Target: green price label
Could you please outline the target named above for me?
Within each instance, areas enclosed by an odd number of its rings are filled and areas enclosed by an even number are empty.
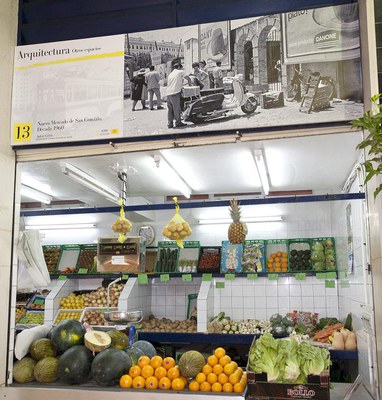
[[[279,275],[277,274],[268,274],[268,279],[271,280],[277,280],[279,279]]]
[[[41,299],[35,299],[33,302],[34,304],[39,305],[43,305],[45,302],[45,300]]]
[[[216,288],[219,289],[224,289],[225,287],[225,282],[216,282]]]
[[[340,271],[339,273],[339,277],[340,279],[344,279],[347,278],[347,272],[345,271]]]
[[[337,275],[337,273],[335,272],[329,272],[327,273],[326,274],[326,279],[336,279]]]
[[[258,279],[258,274],[252,273],[248,274],[247,275],[247,279],[250,280],[254,280]]]
[[[306,274],[304,273],[298,273],[296,274],[295,275],[295,279],[297,280],[301,280],[301,281],[306,279]]]
[[[212,280],[212,273],[205,273],[203,274],[202,275],[202,281],[207,282],[213,281]]]
[[[228,274],[225,274],[225,280],[230,281],[234,280],[235,278],[235,274],[230,273],[226,273]]]
[[[185,282],[191,282],[192,280],[192,275],[190,274],[186,274],[182,275],[182,281]]]
[[[138,274],[138,284],[147,284],[148,282],[148,278],[147,274]]]
[[[168,274],[161,274],[160,276],[160,280],[161,282],[165,282],[170,281],[170,275]]]
[[[85,268],[79,268],[78,273],[79,274],[87,274],[88,272],[89,271]]]
[[[335,281],[331,280],[326,280],[325,283],[325,288],[335,288]]]
[[[123,274],[122,276],[122,280],[128,280],[129,279],[129,275],[127,274]]]
[[[326,279],[326,273],[316,273],[316,279]]]
[[[63,275],[59,275],[58,278],[58,280],[63,281],[67,280],[67,276]]]

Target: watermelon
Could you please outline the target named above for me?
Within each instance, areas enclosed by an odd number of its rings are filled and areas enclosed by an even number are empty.
[[[118,385],[120,379],[122,375],[128,374],[129,370],[132,365],[130,357],[125,351],[117,349],[107,349],[97,354],[92,363],[91,369],[94,379],[98,385],[103,386],[109,386]]]
[[[132,346],[130,346],[124,351],[130,356],[133,367],[134,366],[138,364],[138,361],[141,356],[145,355],[143,351],[140,348]]]
[[[18,383],[25,383],[30,382],[34,380],[34,376],[33,373],[36,362],[35,360],[29,357],[24,357],[24,358],[15,362],[13,366],[13,376],[14,380]]]
[[[45,357],[36,363],[34,370],[34,377],[38,382],[43,383],[50,383],[56,381],[58,377],[58,358],[54,357]]]
[[[51,339],[56,349],[60,352],[64,352],[71,347],[76,345],[80,345],[84,343],[85,328],[83,326],[79,321],[75,320],[63,320],[56,326],[52,329],[51,334]]]
[[[150,342],[143,340],[138,340],[138,341],[132,344],[132,346],[138,348],[143,351],[144,355],[149,356],[147,357],[151,358],[158,354],[157,353],[155,348]]]
[[[194,378],[198,373],[202,371],[202,369],[205,364],[205,360],[203,355],[199,351],[191,350],[184,353],[180,358],[178,363],[181,375],[188,379],[189,378]]]
[[[56,354],[56,350],[51,340],[46,338],[41,338],[43,339],[38,339],[32,342],[29,349],[30,354],[33,359],[37,361],[41,360],[42,358],[49,357],[54,357],[58,354]]]
[[[75,345],[64,352],[59,359],[58,364],[58,375],[59,379],[68,384],[81,384],[87,382],[91,374],[91,366],[93,358],[91,351],[82,345]]]

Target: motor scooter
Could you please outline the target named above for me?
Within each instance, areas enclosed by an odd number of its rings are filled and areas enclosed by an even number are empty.
[[[228,116],[234,113],[236,109],[240,107],[245,114],[253,114],[257,108],[258,102],[255,95],[246,92],[243,85],[239,79],[234,77],[232,81],[233,93],[229,95],[224,95],[224,89],[211,89],[203,91],[197,86],[185,86],[182,90],[183,120],[192,122],[197,124]]]

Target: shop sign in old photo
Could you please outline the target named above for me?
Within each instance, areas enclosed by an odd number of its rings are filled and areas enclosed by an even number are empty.
[[[15,61],[12,109],[12,145],[22,145],[41,144],[121,137],[123,133],[123,87],[124,35],[23,46],[17,47],[15,51]]]

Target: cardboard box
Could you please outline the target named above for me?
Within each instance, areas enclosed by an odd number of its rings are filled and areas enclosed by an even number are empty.
[[[243,272],[261,272],[265,270],[265,240],[249,240],[244,242],[244,247],[242,261],[242,268]]]
[[[228,241],[223,241],[222,244],[221,267],[221,273],[232,272],[242,272],[242,264],[243,244],[232,244]]]
[[[146,242],[144,238],[139,236],[126,237],[128,238],[122,243],[119,242],[117,237],[105,238],[99,238],[97,249],[97,272],[117,272],[136,273],[145,272],[145,259],[146,251],[145,244]]]

